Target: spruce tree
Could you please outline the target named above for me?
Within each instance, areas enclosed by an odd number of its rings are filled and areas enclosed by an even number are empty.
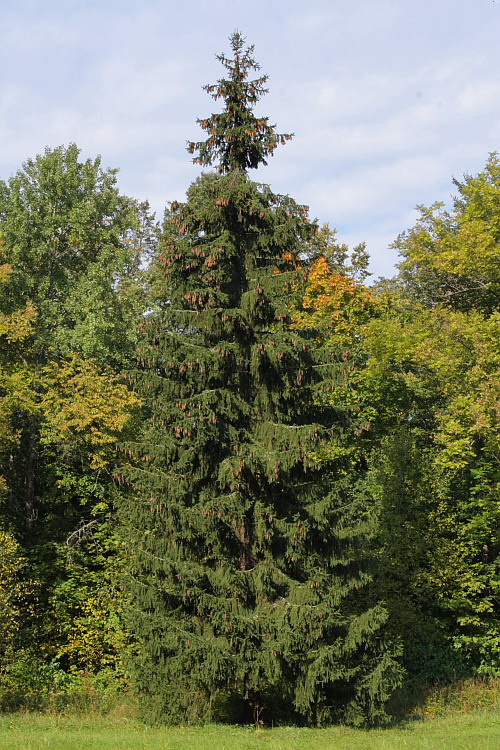
[[[338,721],[377,721],[398,674],[394,651],[383,635],[386,616],[383,607],[363,605],[363,588],[369,579],[361,560],[360,542],[368,524],[342,480],[342,459],[322,459],[322,447],[333,429],[342,432],[344,415],[314,404],[326,371],[313,344],[314,332],[292,328],[288,312],[300,252],[316,227],[308,221],[306,208],[249,179],[245,170],[257,166],[291,135],[278,135],[266,119],[254,116],[252,108],[264,91],[265,76],[248,81],[249,73],[259,67],[238,32],[230,37],[233,57],[219,56],[229,75],[207,90],[225,103],[223,112],[201,121],[209,140],[187,146],[201,165],[216,165],[217,172],[204,174],[190,186],[185,203],[172,203],[166,214],[156,279],[158,298],[143,322],[137,369],[129,376],[145,402],[145,419],[140,439],[125,447],[129,460],[122,471],[131,491],[124,494],[121,513],[129,560],[130,626],[138,641],[134,672],[145,715],[154,720],[181,722],[217,718],[233,720],[252,715],[256,723],[284,718],[315,723]]]

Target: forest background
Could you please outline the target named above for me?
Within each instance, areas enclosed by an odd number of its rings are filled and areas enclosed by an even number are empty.
[[[2,515],[0,556],[0,696],[3,708],[34,707],[93,693],[105,698],[130,687],[130,666],[141,647],[136,629],[127,627],[129,600],[123,573],[130,569],[127,520],[120,522],[115,510],[134,496],[125,478],[130,462],[117,457],[144,436],[151,409],[145,390],[133,386],[137,368],[147,368],[140,354],[144,320],[165,308],[163,260],[178,207],[173,203],[162,227],[155,225],[146,205],[118,193],[115,171],[103,169],[99,158],[81,161],[76,145],[52,149],[26,162],[11,179],[0,184],[0,344],[0,460]],[[368,286],[365,246],[348,249],[328,226],[318,227],[299,211],[293,256],[282,258],[287,268],[276,265],[276,276],[294,276],[282,322],[291,331],[309,331],[313,345],[328,353],[335,370],[309,401],[311,415],[321,406],[336,414],[341,428],[307,457],[314,463],[337,465],[335,481],[364,509],[363,558],[369,560],[370,600],[385,602],[388,638],[400,646],[399,664],[407,687],[480,675],[498,675],[498,495],[500,162],[493,153],[482,172],[455,182],[456,198],[450,211],[440,204],[421,208],[419,221],[395,241],[401,258],[397,277]]]

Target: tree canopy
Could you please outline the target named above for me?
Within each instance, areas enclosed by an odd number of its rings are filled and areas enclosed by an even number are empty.
[[[254,111],[268,83],[240,32],[230,36],[231,54],[218,56],[225,76],[205,88],[222,110],[198,121],[208,139],[187,144],[196,163],[209,168],[188,187],[185,200],[168,205],[162,226],[155,225],[148,208],[118,191],[116,170],[103,169],[100,157],[82,160],[76,144],[45,149],[0,185],[0,711],[53,706],[136,690],[144,718],[168,722],[230,721],[373,724],[387,722],[389,709],[436,682],[499,675],[499,346],[500,192],[498,155],[491,153],[482,172],[453,181],[458,192],[451,206],[420,206],[417,222],[395,240],[401,258],[396,278],[368,285],[368,255],[364,242],[349,250],[328,224],[318,228],[305,207],[248,176],[290,138]]]

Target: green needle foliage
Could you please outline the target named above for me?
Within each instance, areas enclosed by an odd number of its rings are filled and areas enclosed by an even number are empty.
[[[378,721],[383,715],[383,706],[399,676],[394,647],[384,637],[385,610],[377,604],[368,609],[364,602],[369,578],[361,549],[370,525],[366,512],[350,496],[341,459],[320,459],[321,447],[334,431],[344,430],[345,415],[318,404],[315,394],[329,371],[313,342],[314,332],[292,328],[287,314],[300,252],[316,229],[308,220],[306,208],[248,179],[245,168],[263,163],[280,138],[269,125],[253,129],[252,106],[262,91],[261,82],[246,83],[249,69],[257,67],[239,34],[230,37],[235,60],[220,59],[230,73],[230,81],[219,81],[217,92],[225,101],[225,112],[212,118],[218,129],[204,144],[190,144],[203,164],[219,158],[218,174],[204,174],[189,187],[186,203],[173,203],[166,214],[157,271],[158,300],[144,320],[138,350],[138,368],[129,376],[147,406],[141,438],[125,447],[130,460],[122,471],[132,490],[121,506],[125,542],[130,560],[130,625],[138,640],[135,675],[145,714],[152,720],[182,722],[208,719],[268,721],[286,718],[309,723]]]
[[[248,82],[248,75],[251,70],[260,71],[260,66],[253,58],[253,45],[245,49],[245,39],[236,31],[230,38],[232,51],[235,56],[231,59],[222,54],[216,57],[229,72],[229,79],[221,79],[215,84],[209,84],[203,87],[215,100],[223,99],[225,103],[224,111],[204,119],[197,119],[198,124],[210,135],[206,141],[188,143],[188,153],[200,152],[192,161],[201,165],[211,165],[217,162],[217,172],[226,173],[234,169],[256,168],[261,164],[267,165],[266,156],[271,155],[280,143],[283,144],[292,138],[293,134],[276,134],[274,125],[269,125],[267,117],[257,117],[251,109],[268,90],[264,86],[268,79],[266,74]]]

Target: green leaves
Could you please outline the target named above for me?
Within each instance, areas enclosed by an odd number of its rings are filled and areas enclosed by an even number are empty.
[[[474,177],[466,176],[463,183],[455,181],[459,192],[451,212],[444,209],[442,204],[435,204],[429,208],[419,207],[421,216],[416,226],[399,237],[394,246],[400,250],[403,260],[400,266],[402,279],[410,290],[430,305],[440,303],[461,310],[475,309],[490,315],[500,304],[500,163],[496,154],[492,153],[483,172]]]
[[[139,400],[122,381],[121,370],[133,352],[136,319],[144,304],[145,289],[141,264],[155,240],[146,208],[118,193],[115,170],[102,170],[100,159],[80,161],[76,145],[51,149],[29,161],[6,183],[0,183],[0,456],[2,528],[9,528],[24,548],[26,563],[42,595],[29,599],[33,615],[19,636],[30,648],[39,650],[42,659],[64,658],[66,666],[82,667],[84,650],[99,640],[97,629],[86,637],[93,614],[102,624],[102,610],[110,611],[110,590],[102,582],[113,561],[112,529],[108,520],[114,504],[114,477],[115,445],[136,412]],[[117,657],[112,647],[100,661],[99,645],[87,656],[86,667],[95,671]],[[85,609],[97,584],[108,592],[96,594],[100,607]],[[63,604],[64,593],[77,590],[72,603]]]
[[[414,613],[434,611],[434,632],[446,643],[448,664],[458,657],[481,672],[498,670],[499,651],[492,647],[491,633],[498,627],[498,612],[494,603],[498,590],[498,520],[499,474],[498,465],[500,404],[498,295],[500,191],[498,158],[492,154],[483,173],[455,183],[459,190],[452,213],[438,205],[422,210],[418,224],[396,242],[403,255],[400,275],[394,286],[395,301],[384,315],[366,325],[363,342],[369,358],[359,380],[377,432],[387,435],[374,450],[373,467],[370,474],[374,489],[381,480],[384,488],[379,497],[392,553],[386,553],[388,579],[396,589],[410,591]],[[399,461],[406,479],[405,502],[407,522],[399,517],[395,477],[386,483],[376,469],[390,458],[390,435],[396,428],[405,433],[413,448],[405,458],[402,440]],[[409,547],[417,551],[412,570],[394,572],[407,559]],[[421,466],[416,475],[411,467]],[[409,641],[409,652],[416,646]]]

